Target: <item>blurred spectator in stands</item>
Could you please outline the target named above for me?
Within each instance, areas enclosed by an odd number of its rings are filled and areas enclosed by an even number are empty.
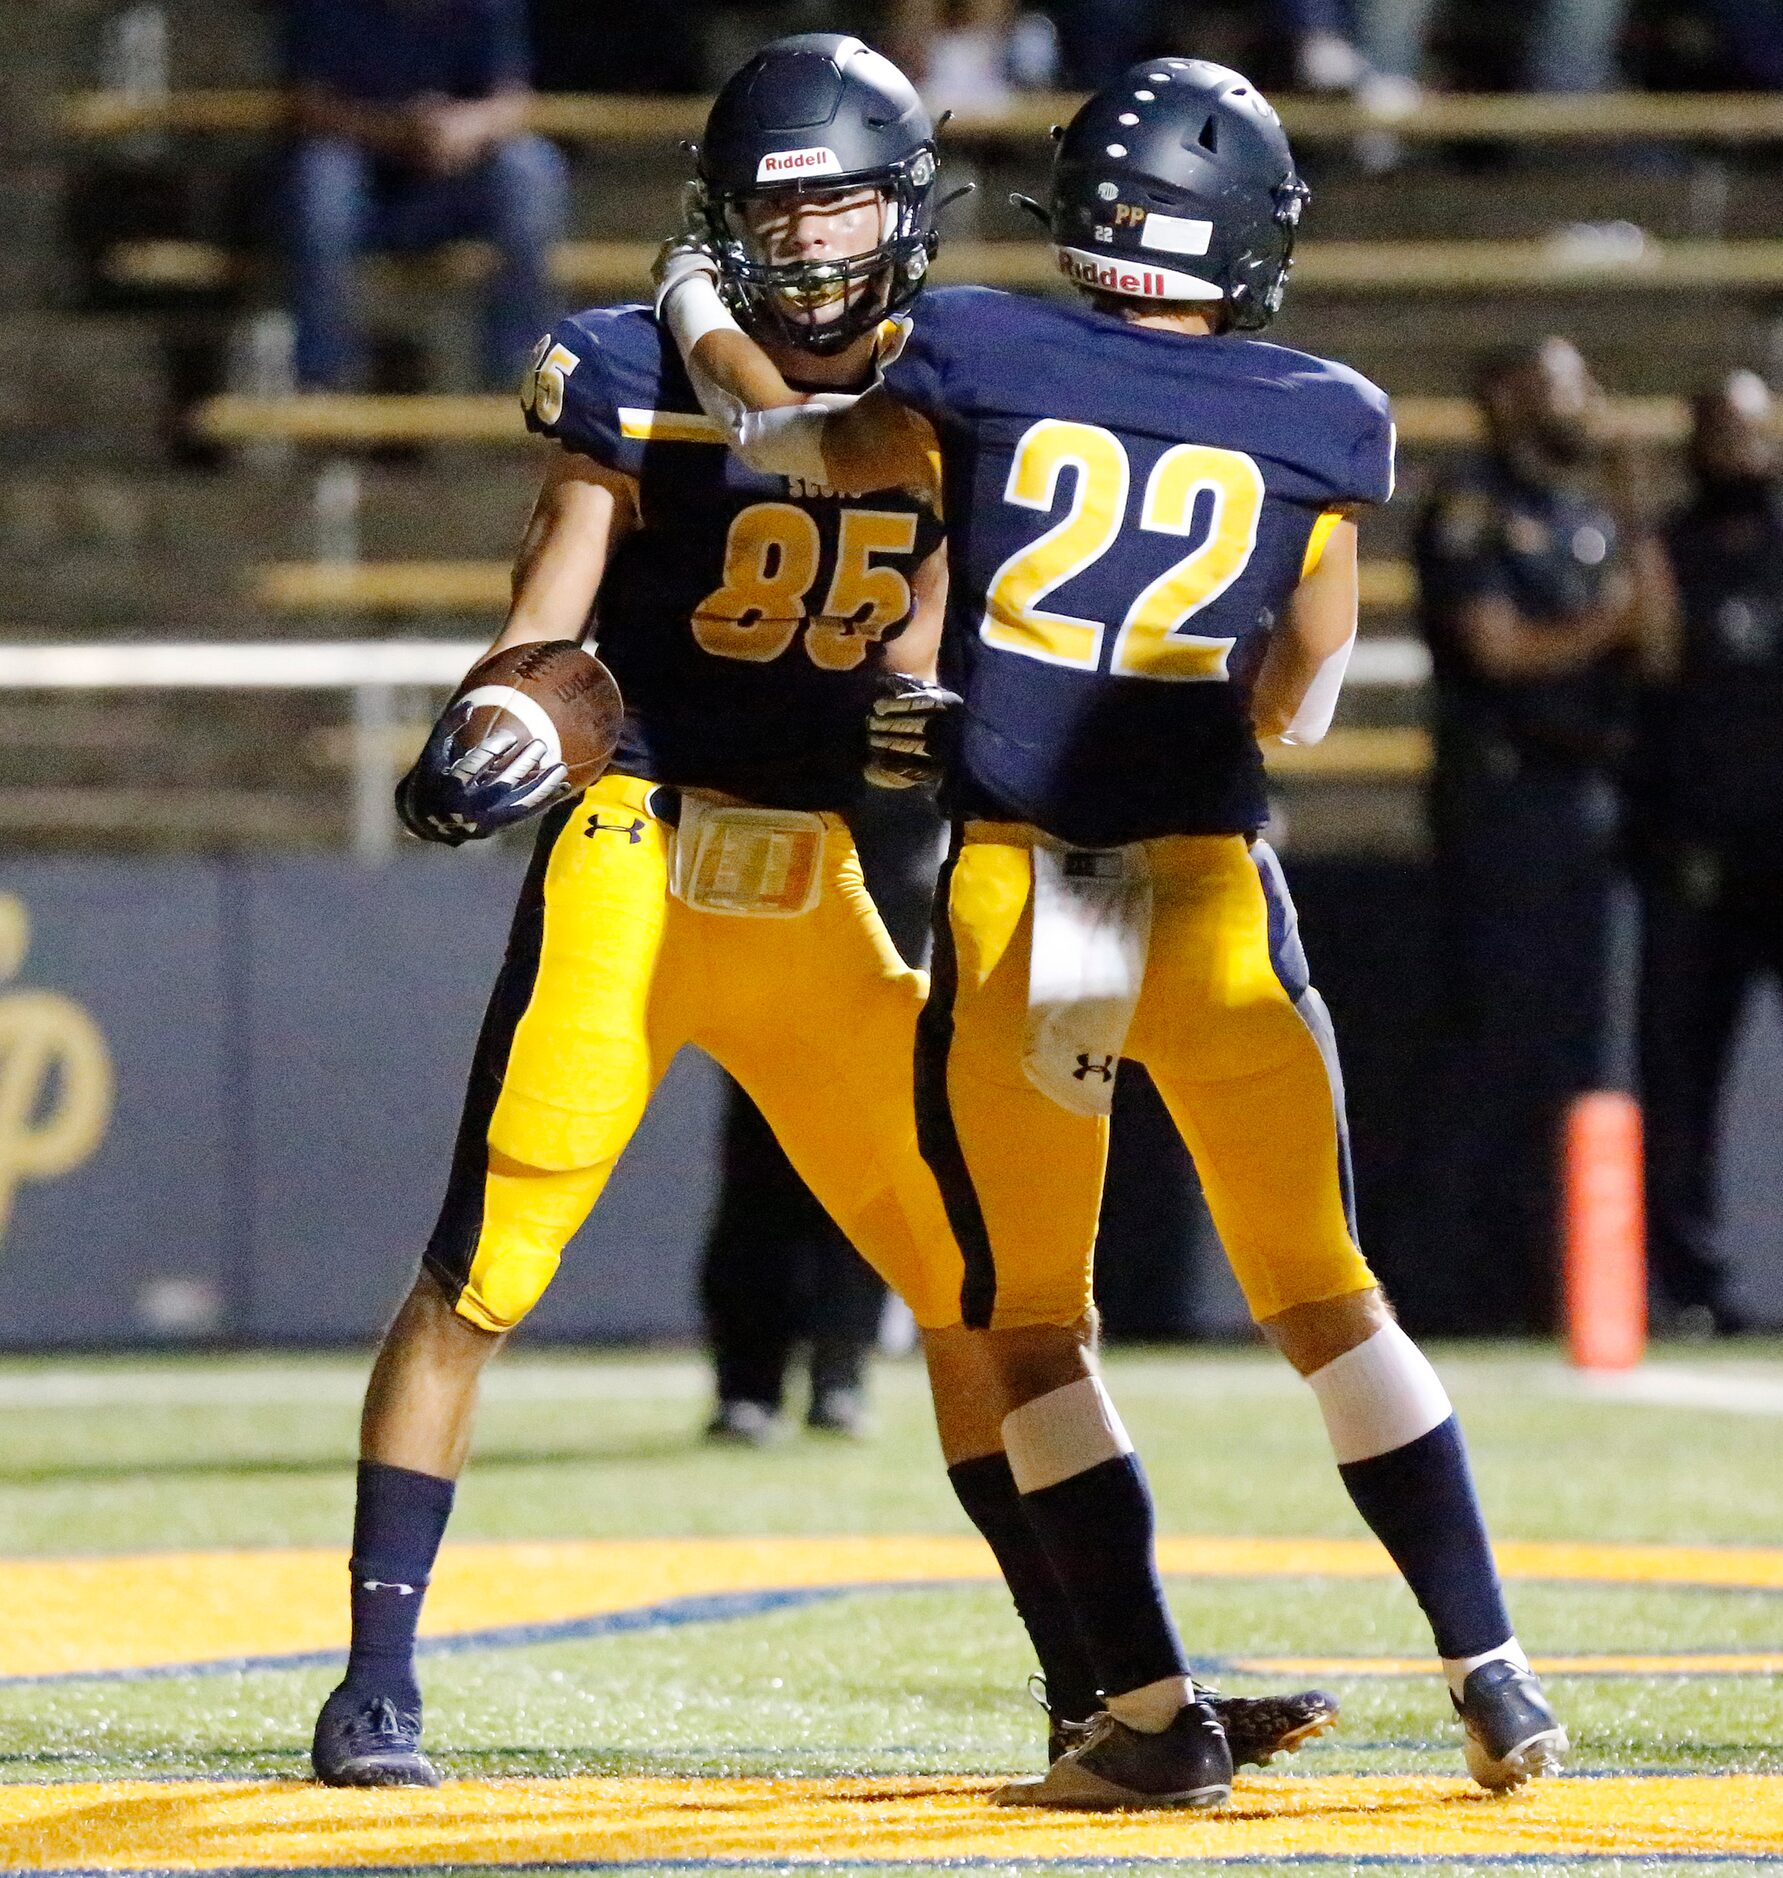
[[[1524,52],[1525,84],[1534,91],[1575,92],[1613,89],[1619,81],[1616,56],[1629,0],[1537,0],[1533,6],[1516,11],[1528,35]],[[1370,70],[1360,89],[1364,101],[1382,110],[1408,109],[1415,104],[1424,75],[1426,41],[1438,0],[1356,0],[1358,46]]]
[[[1720,36],[1743,80],[1765,89],[1783,89],[1783,0],[1704,0],[1706,11],[1719,29]]]
[[[1093,90],[1113,81],[1133,63],[1158,51],[1165,42],[1157,30],[1162,0],[1055,0],[1047,9],[1057,31],[1060,69],[1057,82],[1069,88]]]
[[[1603,1079],[1609,900],[1616,821],[1611,773],[1624,747],[1631,697],[1632,585],[1600,470],[1596,436],[1600,391],[1574,347],[1551,339],[1486,359],[1475,381],[1487,446],[1448,475],[1419,520],[1416,549],[1422,622],[1434,655],[1434,767],[1430,805],[1445,970],[1451,1002],[1446,1038],[1454,1080],[1438,1186],[1459,1215],[1449,1226],[1480,1326],[1539,1328],[1551,1319],[1558,1132],[1566,1099]]]
[[[1756,374],[1740,371],[1695,402],[1689,457],[1694,491],[1639,569],[1645,691],[1630,785],[1630,830],[1644,917],[1640,1009],[1641,1076],[1646,1125],[1648,1231],[1656,1305],[1724,1333],[1746,1327],[1730,1297],[1719,1248],[1716,1153],[1719,1099],[1742,1004],[1762,974],[1783,975],[1783,501],[1771,395]]]
[[[290,0],[288,70],[293,132],[285,236],[292,276],[299,380],[307,388],[349,387],[361,376],[363,347],[355,292],[358,264],[367,249],[426,250],[463,237],[491,241],[500,258],[487,295],[483,368],[490,386],[513,384],[532,344],[552,321],[548,260],[567,218],[563,159],[551,144],[525,130],[530,74],[524,0]]]
[[[888,54],[908,72],[932,110],[993,110],[1007,103],[1010,93],[1009,63],[1016,8],[1014,0],[889,0],[886,24]]]
[[[1368,64],[1355,43],[1357,38],[1356,5],[1367,0],[1276,0],[1282,26],[1293,43],[1296,83],[1307,91],[1347,91],[1357,89],[1368,76]]]

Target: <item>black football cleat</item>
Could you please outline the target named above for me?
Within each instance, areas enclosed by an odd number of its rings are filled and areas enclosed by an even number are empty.
[[[1340,1712],[1338,1700],[1324,1691],[1314,1690],[1258,1697],[1230,1697],[1198,1684],[1197,1694],[1213,1711],[1225,1731],[1234,1767],[1265,1767],[1277,1754],[1292,1754],[1308,1742],[1338,1727]]]
[[[389,1697],[342,1684],[328,1697],[317,1719],[311,1754],[315,1774],[322,1783],[338,1787],[439,1787],[442,1776],[421,1749],[421,1713],[401,1710]]]
[[[785,1424],[771,1406],[744,1398],[732,1398],[719,1401],[704,1431],[704,1440],[716,1445],[764,1448],[777,1444],[786,1434]]]
[[[813,1432],[858,1441],[870,1440],[874,1431],[864,1392],[856,1386],[832,1386],[813,1390],[806,1420],[806,1427]]]
[[[1234,1769],[1247,1766],[1264,1767],[1279,1754],[1292,1754],[1308,1742],[1338,1727],[1340,1712],[1337,1698],[1318,1690],[1259,1697],[1228,1697],[1205,1685],[1196,1684],[1198,1697],[1211,1707],[1225,1731]],[[1081,1742],[1094,1723],[1093,1718],[1086,1721],[1052,1720],[1049,1725],[1048,1756],[1050,1764]]]
[[[1104,1712],[1083,1726],[1081,1737],[1040,1778],[1010,1783],[993,1794],[994,1805],[1088,1811],[1177,1808],[1202,1809],[1222,1805],[1231,1795],[1233,1763],[1221,1723],[1206,1700],[1190,1701],[1161,1733],[1141,1733]]]
[[[1566,1731],[1555,1715],[1536,1675],[1504,1659],[1483,1664],[1466,1677],[1461,1698],[1450,1697],[1464,1728],[1464,1752],[1469,1773],[1480,1786],[1494,1792],[1514,1790],[1531,1779],[1560,1772],[1570,1745]]]

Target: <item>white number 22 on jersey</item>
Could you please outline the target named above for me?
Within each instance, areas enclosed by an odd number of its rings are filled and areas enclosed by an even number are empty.
[[[989,584],[980,634],[985,643],[1041,661],[1084,670],[1098,669],[1105,624],[1045,609],[1043,603],[1055,590],[1091,566],[1113,546],[1125,521],[1130,482],[1128,455],[1116,434],[1097,426],[1044,418],[1031,426],[1016,447],[1004,495],[1008,503],[1051,515],[1063,472],[1074,471],[1074,484],[1064,515],[1003,562]],[[1161,454],[1146,481],[1139,524],[1144,531],[1188,535],[1203,490],[1212,496],[1212,514],[1203,540],[1135,596],[1118,629],[1110,663],[1113,674],[1179,682],[1225,682],[1233,637],[1192,634],[1181,629],[1237,580],[1253,554],[1265,491],[1257,463],[1241,452],[1181,443]]]

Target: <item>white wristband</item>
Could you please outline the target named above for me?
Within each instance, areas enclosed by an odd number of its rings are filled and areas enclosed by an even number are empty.
[[[667,282],[659,298],[658,314],[686,361],[701,338],[715,331],[741,332],[740,326],[726,307],[709,272],[699,267],[680,279]]]

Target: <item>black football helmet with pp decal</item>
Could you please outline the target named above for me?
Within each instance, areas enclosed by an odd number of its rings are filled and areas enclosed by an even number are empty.
[[[1288,140],[1275,111],[1242,74],[1208,61],[1165,58],[1137,64],[1086,102],[1057,139],[1046,217],[1062,272],[1087,290],[1142,300],[1223,303],[1228,329],[1257,330],[1268,324],[1280,307],[1289,274],[1296,229],[1310,192],[1297,174]]]
[[[697,159],[699,206],[726,298],[755,336],[782,339],[819,353],[835,352],[915,300],[936,250],[933,197],[938,165],[932,124],[913,86],[895,65],[856,38],[831,32],[783,36],[756,53],[724,86],[711,109]],[[750,209],[775,197],[817,190],[843,192],[871,187],[883,201],[882,238],[871,251],[845,260],[769,262],[751,231]]]

